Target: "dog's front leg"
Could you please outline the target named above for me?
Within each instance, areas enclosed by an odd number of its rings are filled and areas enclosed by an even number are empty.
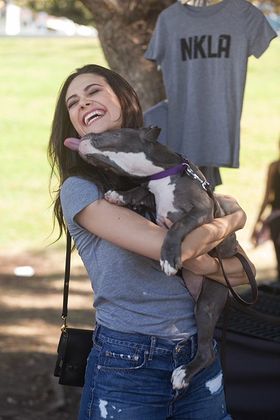
[[[179,220],[174,223],[168,231],[164,240],[161,250],[161,255],[160,264],[163,271],[168,275],[175,275],[177,271],[181,268],[182,264],[181,259],[181,244],[185,236],[198,226],[197,220],[200,220],[200,225],[207,222],[206,216],[199,212],[198,209],[193,208],[190,212],[182,216]]]
[[[154,195],[148,191],[148,189],[143,186],[138,186],[128,191],[119,191],[109,190],[104,194],[104,198],[109,202],[116,205],[125,206],[130,205],[133,207],[141,206],[145,206],[148,208],[153,209],[155,208]]]

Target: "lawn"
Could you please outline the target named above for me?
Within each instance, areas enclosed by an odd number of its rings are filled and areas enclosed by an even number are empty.
[[[0,251],[8,250],[19,251],[23,249],[41,249],[49,245],[56,236],[51,234],[52,230],[52,213],[50,208],[51,200],[48,191],[49,174],[50,170],[46,155],[47,146],[51,122],[58,91],[63,81],[74,69],[90,62],[94,62],[102,65],[106,64],[103,54],[97,41],[92,39],[48,38],[0,38],[1,65],[0,70],[0,88],[2,100],[2,107],[0,124],[1,146],[1,161],[0,174],[2,186],[1,191],[1,202],[0,206],[2,225],[0,233]]]
[[[51,199],[48,192],[49,170],[46,153],[51,121],[58,90],[62,82],[73,69],[89,62],[107,65],[98,42],[92,39],[52,38],[1,38],[0,42],[1,65],[0,70],[0,88],[2,101],[0,127],[1,143],[0,142],[1,158],[0,174],[2,187],[0,209],[1,213],[0,252],[30,250],[39,251],[46,248],[56,238],[52,231],[52,222]],[[280,40],[274,40],[268,50],[260,59],[250,58],[247,79],[242,120],[241,141],[241,169],[222,169],[223,186],[218,188],[218,192],[225,192],[236,196],[248,214],[247,235],[255,218],[263,193],[267,165],[273,159],[277,158],[278,151],[280,95],[279,81],[280,67],[279,59],[280,53]]]
[[[241,144],[240,165],[240,169],[222,169],[222,173],[223,185],[218,188],[218,192],[229,193],[235,196],[239,201],[246,212],[248,217],[247,226],[244,230],[243,235],[243,239],[248,238],[252,227],[255,221],[263,197],[267,173],[267,167],[270,161],[277,159],[279,155],[278,143],[280,138],[280,39],[273,40],[267,51],[258,59],[250,57],[249,61],[241,125]]]

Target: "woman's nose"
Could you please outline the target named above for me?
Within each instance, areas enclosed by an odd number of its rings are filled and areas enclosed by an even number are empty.
[[[80,106],[85,107],[89,106],[92,102],[89,98],[85,97],[81,98],[80,99]]]

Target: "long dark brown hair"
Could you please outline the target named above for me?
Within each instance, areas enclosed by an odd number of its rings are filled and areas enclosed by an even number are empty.
[[[105,174],[102,171],[95,169],[80,158],[78,153],[72,151],[64,146],[64,140],[68,137],[79,137],[70,120],[65,101],[66,93],[71,82],[79,75],[88,73],[98,75],[104,78],[117,96],[120,103],[122,115],[122,127],[133,128],[140,128],[143,124],[143,116],[141,107],[136,93],[129,83],[118,74],[107,68],[93,64],[89,64],[75,70],[64,82],[60,90],[55,110],[48,148],[48,158],[51,166],[50,187],[50,191],[52,188],[52,180],[55,175],[58,180],[58,187],[51,191],[53,195],[54,215],[54,224],[57,220],[59,227],[59,239],[66,227],[62,211],[60,200],[60,188],[62,184],[69,176],[74,175],[88,179],[95,183],[103,192],[110,188],[119,188],[124,189],[131,188],[132,185],[125,182],[123,178],[115,175]]]

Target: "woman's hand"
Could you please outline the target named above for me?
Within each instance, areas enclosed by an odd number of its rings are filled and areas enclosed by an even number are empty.
[[[230,282],[233,287],[249,283],[247,275],[240,261],[236,256],[231,258],[227,258],[223,259],[223,263],[224,269],[228,276]],[[219,264],[219,270],[215,273],[209,275],[209,278],[213,279],[226,285],[222,271]],[[242,249],[238,243],[237,251],[245,257],[252,271],[254,276],[256,275],[256,270],[254,264],[250,260],[243,249]]]
[[[215,258],[211,257],[208,255],[204,255],[190,260],[184,263],[184,268],[192,272],[197,275],[203,275],[227,286],[219,261]],[[249,283],[248,282],[248,279],[243,267],[238,258],[234,257],[229,258],[222,259],[224,268],[230,282],[233,287]],[[255,276],[256,271],[254,266],[242,248],[238,244],[238,252],[244,256],[248,262]]]
[[[240,228],[244,227],[246,220],[246,215],[234,197],[227,195],[217,194],[215,193],[214,195],[216,199],[221,207],[224,213],[224,215],[228,215],[232,214],[236,212],[240,212],[241,215],[242,213],[242,223],[239,228]],[[169,229],[172,225],[172,222],[167,218],[157,219],[157,224],[163,227],[165,227]]]
[[[206,254],[190,259],[185,262],[183,267],[188,270],[197,275],[208,276],[208,277],[212,274],[213,274],[217,273],[219,269],[219,265],[218,260],[214,258],[207,254]]]
[[[245,213],[238,203],[235,198],[225,195],[216,195],[219,203],[227,215],[215,219],[211,222],[200,226],[195,229],[186,236],[182,243],[182,261],[186,261],[206,254],[214,248],[228,236],[238,230],[243,228],[246,222],[247,218]],[[167,218],[165,218],[160,221],[160,226],[166,229],[171,228],[172,222]]]
[[[250,240],[254,247],[255,246],[256,248],[257,244],[257,240],[258,234],[260,229],[259,229],[257,224],[256,224],[253,230],[251,235]]]
[[[227,195],[217,194],[215,193],[214,195],[216,199],[220,205],[225,214],[231,214],[237,211],[242,210],[236,199],[234,197]]]
[[[234,212],[225,216],[218,218],[216,218],[210,223],[205,224],[195,229],[186,236],[182,243],[182,262],[206,254],[214,248],[228,236],[240,229],[243,228],[246,222],[246,214],[237,203],[235,204],[230,199],[227,203]]]

